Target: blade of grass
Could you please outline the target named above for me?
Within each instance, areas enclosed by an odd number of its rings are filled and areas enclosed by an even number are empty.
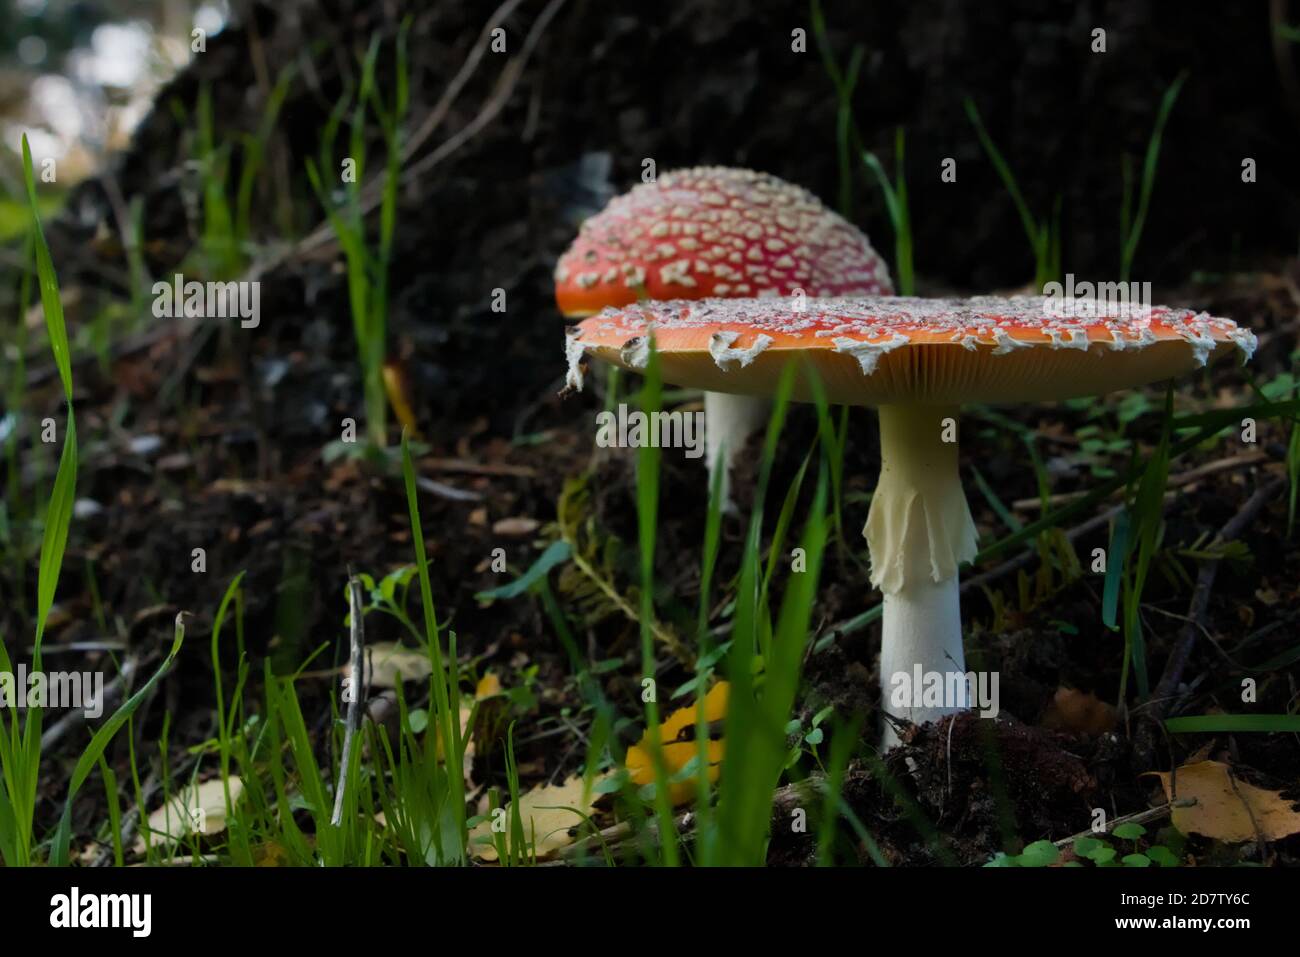
[[[641,664],[642,682],[650,681],[650,694],[643,694],[647,729],[656,729],[660,726],[656,680],[657,666],[653,631],[650,626],[654,619],[654,558],[657,532],[661,451],[655,443],[643,443],[637,451],[636,470],[636,495],[639,551]],[[680,863],[677,833],[669,790],[669,775],[664,760],[660,735],[652,732],[647,738],[655,779],[653,800],[663,862],[668,866],[676,866]],[[653,421],[661,406],[662,383],[656,346],[652,335],[641,395],[641,410],[649,421]]]
[[[1166,719],[1165,724],[1171,733],[1210,733],[1271,732],[1300,733],[1300,714],[1227,715],[1214,715],[1186,716]]]
[[[446,755],[448,797],[456,827],[458,845],[455,856],[463,861],[468,839],[467,835],[463,776],[459,772],[463,762],[464,750],[459,718],[457,664],[455,655],[451,654],[445,667],[433,601],[415,480],[415,470],[410,450],[409,436],[404,428],[401,443],[403,472],[420,589],[428,652],[433,666],[431,680],[437,714],[434,722],[440,729]]]
[[[78,791],[119,729],[150,694],[170,667],[183,644],[185,631],[183,620],[184,613],[179,613],[176,619],[172,646],[163,662],[149,679],[97,729],[90,742],[77,761],[70,780],[64,805],[51,847],[51,863],[55,866],[68,866],[71,835],[71,809]]]
[[[900,125],[895,133],[895,155],[896,183],[892,183],[879,160],[873,153],[865,151],[861,154],[862,161],[875,177],[885,201],[895,238],[895,268],[899,295],[909,296],[914,294],[913,244],[904,168],[905,156],[905,131]]]
[[[1178,75],[1163,96],[1146,152],[1136,214],[1130,220],[1127,214],[1129,188],[1125,190],[1124,210],[1121,218],[1122,244],[1120,271],[1120,282],[1129,282],[1132,263],[1142,234],[1154,185],[1155,176],[1164,130],[1175,102],[1188,76],[1188,71],[1183,70]]]
[[[1128,510],[1124,510],[1117,516],[1107,555],[1107,562],[1103,588],[1102,607],[1103,623],[1108,629],[1117,630],[1117,611],[1122,577],[1126,566],[1129,549],[1129,534],[1130,520]]]

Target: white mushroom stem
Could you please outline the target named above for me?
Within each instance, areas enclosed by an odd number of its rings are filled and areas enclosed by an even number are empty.
[[[921,724],[968,707],[965,683],[947,679],[965,673],[957,567],[977,554],[976,531],[962,488],[958,467],[957,407],[909,406],[880,407],[881,473],[865,528],[872,565],[871,582],[884,593],[881,660],[882,705],[887,714]],[[895,733],[887,721],[882,743],[886,749],[899,742]],[[933,693],[934,674],[942,675],[943,695],[937,701]]]
[[[708,391],[704,393],[706,457],[710,488],[717,470],[721,468],[720,500],[725,511],[733,508],[730,497],[730,471],[737,455],[751,435],[765,424],[769,415],[769,400],[765,398]]]

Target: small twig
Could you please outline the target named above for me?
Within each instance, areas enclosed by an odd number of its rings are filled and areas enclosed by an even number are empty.
[[[128,646],[125,641],[112,639],[77,641],[42,647],[43,657],[60,654],[90,652],[113,652],[126,650]],[[34,654],[35,646],[28,646],[27,650],[28,654]]]
[[[462,459],[442,458],[427,458],[422,461],[422,465],[436,471],[479,475],[527,478],[535,478],[539,472],[534,468],[521,465],[482,463]]]
[[[1097,832],[1090,829],[1057,841],[1053,842],[1057,847],[1066,847],[1081,838],[1097,837],[1101,834],[1110,834],[1118,826],[1128,823],[1145,824],[1162,819],[1170,814],[1173,807],[1191,806],[1195,802],[1192,798],[1167,803],[1138,812],[1118,817],[1111,821],[1103,831]]]
[[[119,838],[125,856],[133,844],[141,816],[141,806],[133,805],[122,816]],[[140,796],[145,803],[149,802],[159,787],[157,771],[151,771],[141,787]],[[98,853],[91,866],[100,867],[109,864],[113,858],[113,846],[111,840],[100,845]]]
[[[1040,554],[1036,548],[1029,548],[1018,555],[979,575],[963,580],[959,587],[963,593],[983,586],[1030,563]],[[1105,525],[1123,510],[1124,505],[1118,505],[1090,518],[1069,530],[1065,533],[1068,541],[1072,542],[1098,528]]]
[[[511,59],[500,75],[496,88],[478,114],[468,123],[432,152],[403,170],[401,181],[405,184],[416,180],[425,175],[446,157],[451,155],[495,119],[509,100],[520,77],[547,26],[564,4],[565,0],[551,0],[539,15],[526,36],[519,55]]]
[[[1166,484],[1168,488],[1179,488],[1216,473],[1234,471],[1270,461],[1272,457],[1263,451],[1253,451],[1226,457],[1202,464],[1170,477]],[[1080,491],[1055,494],[1048,497],[1048,507],[1066,504],[1083,497],[1089,493]],[[1039,497],[1016,499],[1012,504],[1013,509],[1019,511],[1040,510],[1044,501]]]
[[[407,184],[422,176],[479,132],[496,117],[509,99],[541,33],[565,0],[553,0],[542,12],[526,37],[521,53],[509,61],[503,69],[493,92],[475,116],[463,127],[428,155],[413,162],[414,153],[442,123],[465,84],[476,69],[489,45],[490,32],[512,13],[521,0],[506,0],[489,18],[465,61],[432,111],[416,129],[402,152],[403,168],[399,182]],[[249,273],[253,279],[289,261],[337,248],[337,239],[329,222],[324,222],[292,247],[279,252],[269,260],[254,265]],[[376,173],[360,190],[359,204],[362,215],[369,214],[381,204],[383,186],[380,175]]]
[[[139,666],[138,658],[129,657],[123,663],[118,675],[104,687],[100,702],[86,701],[87,708],[99,707],[102,713],[108,713],[110,708],[119,698],[123,697],[123,692],[133,681]],[[46,729],[41,736],[41,749],[43,753],[53,747],[74,728],[86,722],[86,708],[78,708],[70,711]]]
[[[361,703],[364,692],[362,685],[362,674],[364,647],[364,615],[362,605],[361,580],[352,574],[349,579],[350,633],[349,696],[344,740],[331,824],[337,828],[341,823],[348,771],[355,733],[360,726],[362,709]]]
[[[1244,808],[1251,823],[1257,843],[1261,863],[1266,863],[1268,856],[1267,843],[1253,809],[1238,787],[1235,775],[1230,766],[1226,773],[1234,794]]]
[[[459,489],[453,486],[422,476],[417,476],[415,480],[416,486],[423,491],[438,497],[454,501],[467,501],[474,502],[481,501],[483,497],[480,493]]]

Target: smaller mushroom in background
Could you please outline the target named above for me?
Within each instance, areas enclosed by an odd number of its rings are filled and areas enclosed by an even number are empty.
[[[962,487],[958,464],[957,428],[960,404],[1048,401],[1107,393],[1181,375],[1236,347],[1249,359],[1256,337],[1230,320],[1167,307],[1109,309],[1101,303],[1066,317],[1044,297],[945,299],[882,297],[801,300],[789,297],[641,303],[588,318],[571,331],[566,347],[571,384],[581,386],[579,361],[585,353],[621,366],[646,349],[651,331],[664,381],[683,386],[770,397],[788,360],[805,358],[822,381],[829,402],[879,407],[882,467],[864,530],[871,558],[871,583],[884,593],[881,659],[882,707],[889,717],[920,724],[969,707],[965,677],[957,570],[976,556],[977,533]],[[950,694],[939,704],[921,698],[915,681],[938,675]],[[801,372],[793,398],[811,401],[812,388]],[[898,743],[894,722],[886,720],[884,747]]]
[[[555,270],[556,302],[565,318],[583,318],[608,307],[626,306],[642,299],[657,300],[784,296],[809,297],[888,294],[892,291],[886,265],[862,233],[807,191],[768,174],[726,167],[701,167],[667,172],[615,199],[600,213],[588,219]],[[709,478],[722,466],[722,502],[729,503],[729,471],[735,455],[767,419],[768,399],[734,392],[723,384],[704,393],[706,456]],[[751,354],[723,335],[710,345],[716,362],[745,366]],[[625,367],[639,368],[637,349],[631,349]]]

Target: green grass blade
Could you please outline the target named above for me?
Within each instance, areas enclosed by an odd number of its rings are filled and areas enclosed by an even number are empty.
[[[73,400],[73,387],[69,346],[63,309],[56,274],[40,221],[34,179],[32,157],[26,134],[22,134],[22,143],[24,181],[31,209],[32,227],[35,243],[40,295],[51,349],[53,353],[67,403],[71,407]]]
[[[176,618],[173,643],[164,661],[149,679],[99,727],[76,763],[69,784],[68,791],[51,850],[51,862],[56,866],[67,866],[69,862],[69,848],[71,836],[71,809],[78,791],[119,729],[150,694],[171,665],[183,644],[185,631],[181,613]]]
[[[1006,506],[987,481],[978,468],[972,467],[972,474],[976,485],[987,503],[1003,523],[1013,532],[1021,531],[1023,524]]]
[[[1107,555],[1106,573],[1104,579],[1102,603],[1102,612],[1103,624],[1114,631],[1117,627],[1117,610],[1122,576],[1127,563],[1130,522],[1129,512],[1126,508],[1117,517]]]
[[[1163,133],[1174,104],[1189,73],[1185,70],[1179,73],[1162,98],[1145,157],[1136,213],[1130,223],[1125,216],[1124,225],[1126,229],[1121,258],[1120,281],[1125,282],[1129,280],[1132,264],[1144,226],[1153,189]]]
[[[78,464],[78,450],[74,418],[69,414],[63,446],[47,512],[39,563],[38,586],[38,606],[35,643],[34,668],[40,669],[41,646],[49,613],[52,607],[65,553],[75,498],[75,488]]]
[[[447,799],[451,807],[458,843],[456,854],[459,860],[464,859],[468,839],[467,835],[463,776],[459,772],[464,752],[458,710],[455,706],[456,697],[455,660],[449,661],[451,675],[444,663],[428,568],[428,561],[420,516],[414,466],[411,454],[408,434],[404,428],[401,441],[402,465],[419,582],[427,646],[433,667],[431,680],[436,710],[435,721],[441,732],[448,771],[446,776],[448,792]]]
[[[1041,229],[1032,215],[1009,166],[984,126],[978,110],[974,102],[970,97],[965,97],[963,105],[968,117],[975,129],[978,137],[985,151],[1011,197],[1032,248],[1039,250]]]
[[[790,576],[765,665],[761,698],[753,699],[751,690],[733,688],[726,724],[726,747],[717,817],[719,826],[717,847],[718,863],[743,866],[761,865],[764,861],[772,808],[772,796],[786,758],[786,728],[796,695],[828,531],[826,508],[829,480],[823,460],[813,507],[801,541],[807,557],[806,571]],[[735,665],[747,669],[751,663],[742,657]]]
[[[1266,732],[1300,733],[1300,714],[1276,714],[1242,715],[1215,714],[1217,715],[1184,716],[1166,719],[1165,724],[1171,733],[1213,733]]]
[[[652,625],[654,618],[654,558],[657,532],[661,451],[656,443],[643,443],[637,451],[636,466],[636,494],[640,581],[641,680],[656,684],[653,693],[644,696],[646,729],[657,729],[660,723],[656,674],[657,666]],[[658,734],[652,732],[647,739],[655,777],[654,806],[664,864],[676,867],[680,862],[677,834],[669,790],[669,777]],[[662,384],[656,347],[652,336],[641,395],[641,409],[649,422],[661,409]]]

